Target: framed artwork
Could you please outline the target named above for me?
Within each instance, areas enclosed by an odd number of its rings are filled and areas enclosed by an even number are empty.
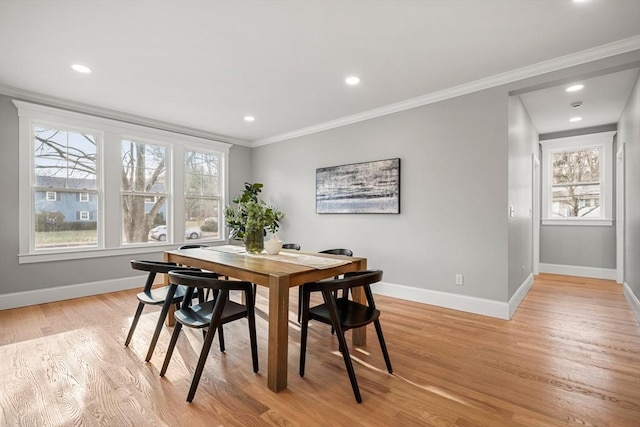
[[[316,213],[320,214],[331,213],[369,213],[400,214],[400,158],[320,168],[316,169]]]

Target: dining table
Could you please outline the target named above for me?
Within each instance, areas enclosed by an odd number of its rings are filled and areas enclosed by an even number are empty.
[[[212,271],[220,275],[251,282],[259,286],[268,287],[268,349],[267,384],[269,389],[277,393],[287,388],[289,297],[290,288],[297,287],[306,283],[334,277],[348,272],[367,270],[367,258],[355,257],[289,250],[283,250],[274,255],[264,253],[254,254],[247,253],[243,246],[231,245],[221,245],[168,251],[164,253],[165,261]],[[364,345],[366,341],[366,328],[352,329],[352,340],[355,345]],[[365,302],[364,293],[359,289],[354,289],[353,299],[360,302]]]

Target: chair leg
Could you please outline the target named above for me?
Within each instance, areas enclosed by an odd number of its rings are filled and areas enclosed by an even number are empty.
[[[187,402],[191,402],[195,395],[203,369],[211,347],[212,343],[217,327],[210,327],[207,332],[207,334],[203,346],[192,381],[189,392],[187,398]]]
[[[252,356],[253,368],[253,372],[257,373],[259,369],[258,357],[257,340],[257,336],[255,320],[255,312],[253,307],[248,308],[248,320],[250,339]]]
[[[165,319],[169,311],[169,309],[172,304],[173,297],[177,288],[177,285],[171,284],[167,292],[166,299],[164,303],[159,317],[154,332],[145,360],[147,362],[151,359],[160,334],[162,330]]]
[[[131,325],[124,345],[128,346],[131,340],[133,334],[138,322],[144,307],[144,305],[141,301],[138,305],[138,306]]]
[[[358,403],[362,403],[362,400],[353,365],[347,345],[345,336],[344,331],[340,328],[336,326],[336,334],[340,344],[342,354],[352,387],[355,398]]]
[[[298,305],[297,310],[298,318],[297,316],[298,322],[299,323],[301,323],[302,315],[303,294],[303,285],[302,285],[298,287]]]
[[[177,322],[175,325],[169,345],[165,357],[162,368],[161,367],[160,375],[162,378],[165,374],[169,363],[172,356],[173,351],[178,339],[182,325],[181,323]]]
[[[379,320],[375,320],[374,323],[378,338],[388,372],[393,373],[392,367],[383,335],[381,325]]]
[[[225,351],[225,346],[223,330],[223,325],[221,324],[218,328],[218,333],[220,350],[223,354]]]

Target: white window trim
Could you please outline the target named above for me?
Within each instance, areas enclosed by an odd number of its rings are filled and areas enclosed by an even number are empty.
[[[85,192],[80,192],[79,195],[79,201],[82,202],[89,202],[90,200],[89,193]]]
[[[73,127],[87,130],[97,135],[102,135],[98,167],[101,171],[99,191],[95,193],[98,198],[98,219],[102,219],[98,228],[99,248],[70,248],[34,251],[31,247],[34,229],[31,219],[34,208],[34,197],[21,197],[18,205],[20,216],[19,229],[19,263],[31,263],[160,252],[175,249],[176,245],[169,242],[122,245],[120,236],[122,231],[121,221],[120,152],[121,148],[120,141],[129,138],[159,141],[172,147],[171,159],[173,175],[170,179],[174,195],[171,216],[173,222],[166,225],[173,228],[173,236],[184,236],[184,221],[174,221],[174,218],[184,218],[184,195],[180,190],[184,187],[183,166],[184,150],[188,148],[219,153],[222,171],[221,178],[221,203],[223,207],[228,197],[228,157],[231,144],[213,140],[181,134],[153,128],[25,102],[12,100],[18,110],[20,147],[19,152],[19,189],[21,194],[31,194],[33,183],[32,168],[33,156],[32,123],[47,123],[64,128]],[[223,242],[223,234],[219,239],[207,240],[211,242]],[[117,207],[118,212],[114,212],[113,207]]]
[[[540,141],[542,148],[542,225],[597,226],[613,226],[613,157],[612,148],[615,131]],[[601,193],[601,208],[602,216],[598,218],[557,218],[552,216],[551,190],[552,186],[552,165],[553,159],[552,154],[559,151],[565,151],[571,149],[588,148],[600,148],[600,159],[601,177],[600,181]]]
[[[45,197],[46,201],[57,201],[57,192],[55,191],[46,191],[45,193]],[[49,198],[51,194],[53,198]]]
[[[88,211],[80,211],[79,216],[79,220],[82,221],[89,221],[90,219],[90,212]],[[82,218],[85,217],[87,218]]]

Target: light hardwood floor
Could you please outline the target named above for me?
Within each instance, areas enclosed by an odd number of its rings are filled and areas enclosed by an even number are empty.
[[[366,347],[351,349],[364,403],[356,404],[335,340],[325,325],[311,324],[305,378],[298,377],[299,329],[295,320],[296,292],[292,291],[290,320],[289,389],[276,395],[266,387],[266,290],[259,290],[258,334],[261,370],[258,375],[252,373],[246,321],[225,326],[226,354],[221,354],[215,341],[193,404],[185,401],[203,335],[192,330],[182,334],[165,378],[158,377],[171,329],[163,331],[152,361],[143,362],[158,310],[146,309],[129,349],[122,345],[136,305],[135,291],[126,291],[0,312],[0,425],[5,426],[128,426],[321,426],[558,426],[563,425],[640,426],[640,327],[629,308],[620,286],[608,281],[541,274],[510,322],[386,297],[376,297],[395,374],[388,375],[372,329]]]

